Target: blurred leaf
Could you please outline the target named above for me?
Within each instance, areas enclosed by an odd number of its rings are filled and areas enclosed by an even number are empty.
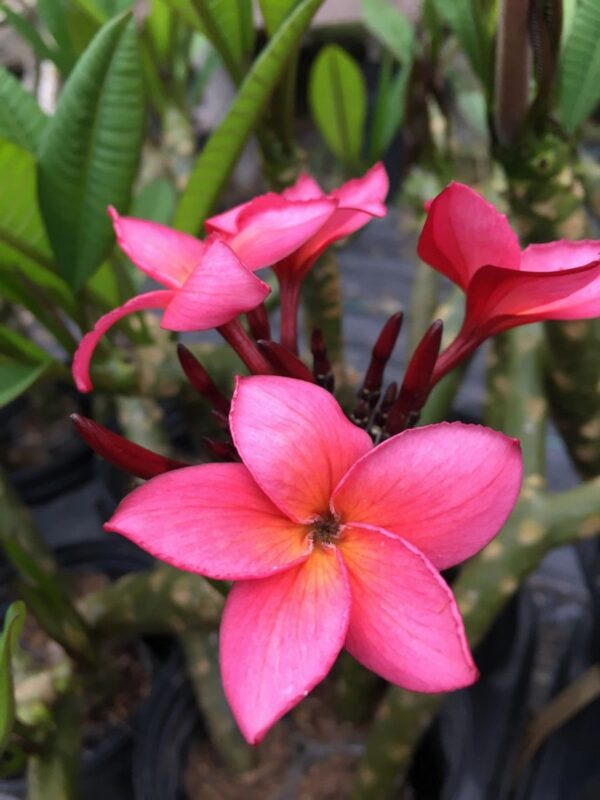
[[[386,0],[361,0],[362,11],[366,27],[373,36],[385,47],[390,51],[401,64],[409,63],[412,59],[412,52],[414,36],[413,26],[407,17],[398,9],[393,6]]]
[[[485,87],[489,88],[491,84],[492,72],[493,26],[491,20],[495,18],[495,11],[491,3],[478,0],[432,0],[435,8],[440,17],[444,20],[458,40],[466,54],[476,75],[480,78]]]
[[[405,118],[407,89],[410,75],[410,65],[403,66],[392,76],[390,67],[386,68],[384,58],[372,120],[369,147],[369,159],[371,163],[383,157],[403,122]]]
[[[172,218],[177,199],[177,194],[174,186],[169,180],[162,178],[156,178],[147,184],[137,193],[132,202],[131,215],[163,224],[168,224]]]
[[[32,340],[4,325],[0,323],[0,352],[7,356],[20,360],[26,363],[37,364],[44,363],[49,360],[49,355]]]
[[[169,0],[170,4],[189,24],[208,38],[221,57],[228,71],[236,83],[241,82],[245,73],[246,61],[254,46],[254,27],[251,0],[178,0]]]
[[[367,105],[366,83],[358,64],[338,45],[328,45],[321,50],[313,65],[309,80],[309,99],[312,115],[322,135],[332,152],[342,163],[356,167],[360,164]]]
[[[43,373],[50,363],[50,357],[45,363],[39,364],[29,364],[9,359],[0,358],[0,408],[12,401],[29,388]]]
[[[22,632],[26,616],[26,607],[22,601],[15,601],[8,608],[5,615],[3,632],[0,638],[0,754],[5,750],[11,732],[15,715],[15,709],[14,690],[12,672],[12,659]]]
[[[264,109],[274,89],[288,62],[289,54],[293,51],[312,18],[324,0],[302,0],[295,9],[286,19],[255,61],[223,121],[211,136],[196,162],[185,190],[179,202],[174,221],[176,228],[193,233],[197,232],[212,209],[248,139],[260,120]]]
[[[52,271],[53,265],[48,241],[37,205],[34,157],[28,152],[5,140],[0,140],[0,174],[2,178],[2,190],[0,194],[0,296],[4,295],[5,273],[16,273],[50,293],[54,301],[72,315],[75,309],[72,295],[69,288],[61,278]]]
[[[287,16],[298,4],[299,0],[259,0],[259,5],[268,35],[272,36]]]
[[[112,228],[105,209],[111,202],[122,212],[127,210],[133,181],[136,175],[143,133],[144,103],[136,36],[130,15],[114,18],[101,29],[74,68],[62,92],[56,112],[49,122],[40,144],[38,179],[40,208],[61,273],[74,289],[79,289],[98,267],[114,243]]]
[[[7,70],[0,66],[0,137],[10,141],[35,154],[40,135],[47,121],[47,117],[38,105],[34,97],[27,92],[16,78]]]
[[[571,25],[571,30],[562,52],[560,64],[560,82],[559,113],[564,126],[569,133],[573,133],[592,111],[600,100],[600,3],[596,0],[581,0],[576,9]]]

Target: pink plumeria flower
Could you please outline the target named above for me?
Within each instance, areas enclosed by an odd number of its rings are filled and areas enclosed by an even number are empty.
[[[576,242],[561,240],[546,244],[533,244],[521,251],[517,237],[505,217],[467,185],[452,183],[428,204],[428,214],[419,242],[418,251],[420,258],[462,288],[466,295],[466,309],[464,323],[456,340],[439,359],[434,375],[436,381],[487,338],[513,327],[541,320],[566,320],[592,318],[600,315],[600,241],[587,240]]]
[[[93,389],[88,369],[94,350],[104,333],[126,315],[142,310],[165,309],[160,326],[173,331],[207,330],[227,325],[240,314],[255,309],[270,293],[270,288],[250,271],[271,265],[292,253],[321,228],[336,208],[336,201],[321,198],[292,205],[275,194],[274,199],[248,215],[243,230],[225,243],[215,235],[204,241],[161,224],[119,215],[113,207],[109,208],[118,245],[140,270],[166,287],[166,291],[159,290],[139,295],[102,317],[91,332],[84,337],[76,353],[73,365],[73,375],[78,389],[84,392]]]
[[[440,692],[470,685],[477,676],[455,599],[438,572],[475,554],[498,532],[514,505],[522,478],[519,443],[487,428],[456,423],[407,430],[375,448],[366,432],[350,423],[331,394],[312,384],[287,378],[259,376],[238,379],[230,416],[231,433],[243,463],[204,464],[155,477],[126,497],[105,527],[126,536],[158,558],[180,568],[213,578],[236,581],[226,601],[220,634],[220,658],[224,691],[245,738],[252,744],[327,675],[343,646],[362,664],[393,683],[419,692]]]
[[[307,175],[301,175],[293,186],[283,191],[281,195],[268,193],[206,220],[207,232],[217,234],[237,251],[236,241],[257,235],[268,239],[279,226],[278,219],[281,214],[295,214],[307,203],[327,202],[331,204],[331,213],[323,218],[323,224],[297,247],[271,263],[280,283],[282,327],[282,342],[291,352],[296,352],[297,330],[297,313],[300,288],[305,277],[317,260],[329,246],[359,230],[373,218],[386,216],[386,208],[384,204],[389,188],[388,176],[383,165],[378,163],[360,178],[351,180],[328,194],[324,193],[314,179]],[[246,257],[245,262],[252,267],[252,262]]]

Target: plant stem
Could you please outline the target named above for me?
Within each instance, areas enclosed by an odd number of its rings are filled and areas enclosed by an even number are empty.
[[[301,282],[293,277],[283,276],[280,280],[280,340],[282,345],[293,353],[298,355],[298,319]]]
[[[273,374],[273,370],[262,354],[258,349],[241,324],[238,318],[228,323],[217,328],[218,331],[238,355],[252,374],[259,375],[264,375]]]

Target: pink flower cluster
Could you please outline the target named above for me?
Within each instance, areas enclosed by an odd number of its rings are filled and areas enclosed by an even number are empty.
[[[82,340],[72,368],[80,391],[90,391],[89,362],[100,337],[127,313],[150,308],[163,309],[162,326],[174,332],[215,328],[237,345],[255,376],[238,379],[231,405],[200,372],[195,377],[216,400],[222,420],[231,433],[230,462],[190,466],[151,453],[87,421],[76,421],[87,442],[114,461],[150,480],[127,496],[106,526],[176,567],[212,578],[235,581],[225,604],[219,643],[224,690],[243,734],[252,743],[324,678],[344,646],[361,663],[387,680],[414,691],[440,692],[467,686],[477,678],[456,600],[438,571],[469,558],[496,536],[512,509],[521,485],[521,457],[518,442],[481,426],[441,424],[399,432],[376,447],[366,431],[350,422],[330,392],[315,385],[307,368],[296,358],[297,306],[302,280],[325,248],[383,214],[388,179],[382,166],[326,195],[309,176],[279,195],[272,192],[207,220],[207,239],[203,241],[155,223],[111,214],[119,246],[139,268],[166,288],[138,296],[103,317]],[[466,292],[465,320],[457,339],[438,356],[441,332],[439,324],[420,345],[427,389],[489,336],[532,320],[589,318],[600,311],[600,241],[528,246],[523,252],[505,218],[468,187],[453,183],[429,204],[418,255]],[[281,286],[282,332],[279,356],[309,373],[307,381],[269,374],[274,371],[261,357],[237,318],[263,304],[270,288],[253,273],[264,266],[273,268]],[[383,335],[383,350],[389,351],[399,331],[399,318],[393,317]],[[187,374],[203,369],[187,359]],[[413,358],[411,379],[420,371]]]

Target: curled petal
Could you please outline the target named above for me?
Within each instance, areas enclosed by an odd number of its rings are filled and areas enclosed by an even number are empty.
[[[310,176],[306,174],[301,174],[293,185],[287,188],[282,192],[282,196],[289,200],[296,201],[301,201],[318,199],[325,196],[317,182]]]
[[[458,563],[482,549],[502,527],[514,505],[521,485],[522,469],[520,449],[517,441],[485,427],[458,423],[443,423],[405,431],[381,444],[356,463],[335,491],[332,500],[334,508],[345,520],[383,528],[416,546],[440,570]]]
[[[353,463],[373,446],[368,434],[351,423],[330,393],[316,385],[294,379],[270,376],[256,376],[238,379],[232,403],[230,418],[233,439],[241,458],[263,490],[282,511],[295,520],[307,522],[328,511],[331,492]]]
[[[549,272],[560,271],[584,266],[600,259],[600,241],[588,240],[576,241],[561,240],[553,242],[529,245],[522,253],[521,269],[530,272]]]
[[[238,232],[238,219],[241,213],[255,202],[259,198],[254,199],[238,205],[220,214],[213,216],[205,221],[205,228],[208,234],[217,233],[226,237],[234,235]]]
[[[435,693],[457,689],[471,684],[477,679],[478,673],[472,659],[458,608],[450,590],[439,574],[423,555],[408,543],[381,530],[350,526],[344,530],[339,547],[348,570],[352,600],[346,647],[358,661],[387,680],[412,691]]]
[[[432,201],[428,209],[428,215],[418,243],[418,256],[465,290],[474,275],[480,267],[490,264],[515,270],[519,269],[521,257],[519,243],[505,216],[499,213],[494,207],[468,186],[453,182]]]
[[[339,200],[340,208],[360,210],[366,213],[370,216],[381,217],[385,216],[386,210],[384,203],[389,190],[389,181],[386,170],[382,163],[377,163],[361,177],[349,181],[331,192],[330,196]]]
[[[600,315],[600,259],[589,264],[575,268],[549,272],[510,271],[487,265],[479,271],[468,288],[464,328],[466,333],[479,331],[479,340],[515,326],[541,320],[562,320],[592,318]]]
[[[257,269],[275,264],[299,248],[320,230],[337,208],[337,201],[325,198],[314,200],[291,202],[273,192],[255,199],[241,212],[237,220],[238,233],[227,241],[240,259],[251,269]]]
[[[98,342],[107,331],[122,318],[137,311],[166,308],[173,298],[175,293],[173,290],[160,290],[136,296],[131,299],[121,306],[106,314],[100,318],[92,330],[83,337],[75,353],[72,366],[72,373],[77,389],[81,392],[89,392],[93,388],[89,373],[90,362]]]
[[[243,735],[252,744],[258,743],[270,727],[305,696],[327,675],[343,645],[347,630],[350,604],[350,593],[345,569],[334,548],[327,549],[315,548],[309,559],[300,565],[266,579],[236,583],[228,597],[223,616],[220,633],[220,660],[224,691]]]
[[[216,239],[212,239],[207,245],[201,262],[174,297],[163,317],[162,327],[174,331],[205,330],[226,324],[242,313],[249,311],[262,303],[271,291],[269,286],[260,280],[244,266],[228,245]]]
[[[312,547],[304,528],[287,520],[261,491],[244,465],[227,463],[193,466],[160,475],[136,489],[123,500],[104,529],[123,535],[157,558],[179,568],[217,579],[236,579],[269,576],[306,559]]]
[[[190,235],[157,223],[135,218],[122,216],[111,206],[109,210],[118,244],[123,251],[138,268],[160,283],[170,288],[177,288],[181,286],[194,269],[201,261],[205,246],[203,242]]]

